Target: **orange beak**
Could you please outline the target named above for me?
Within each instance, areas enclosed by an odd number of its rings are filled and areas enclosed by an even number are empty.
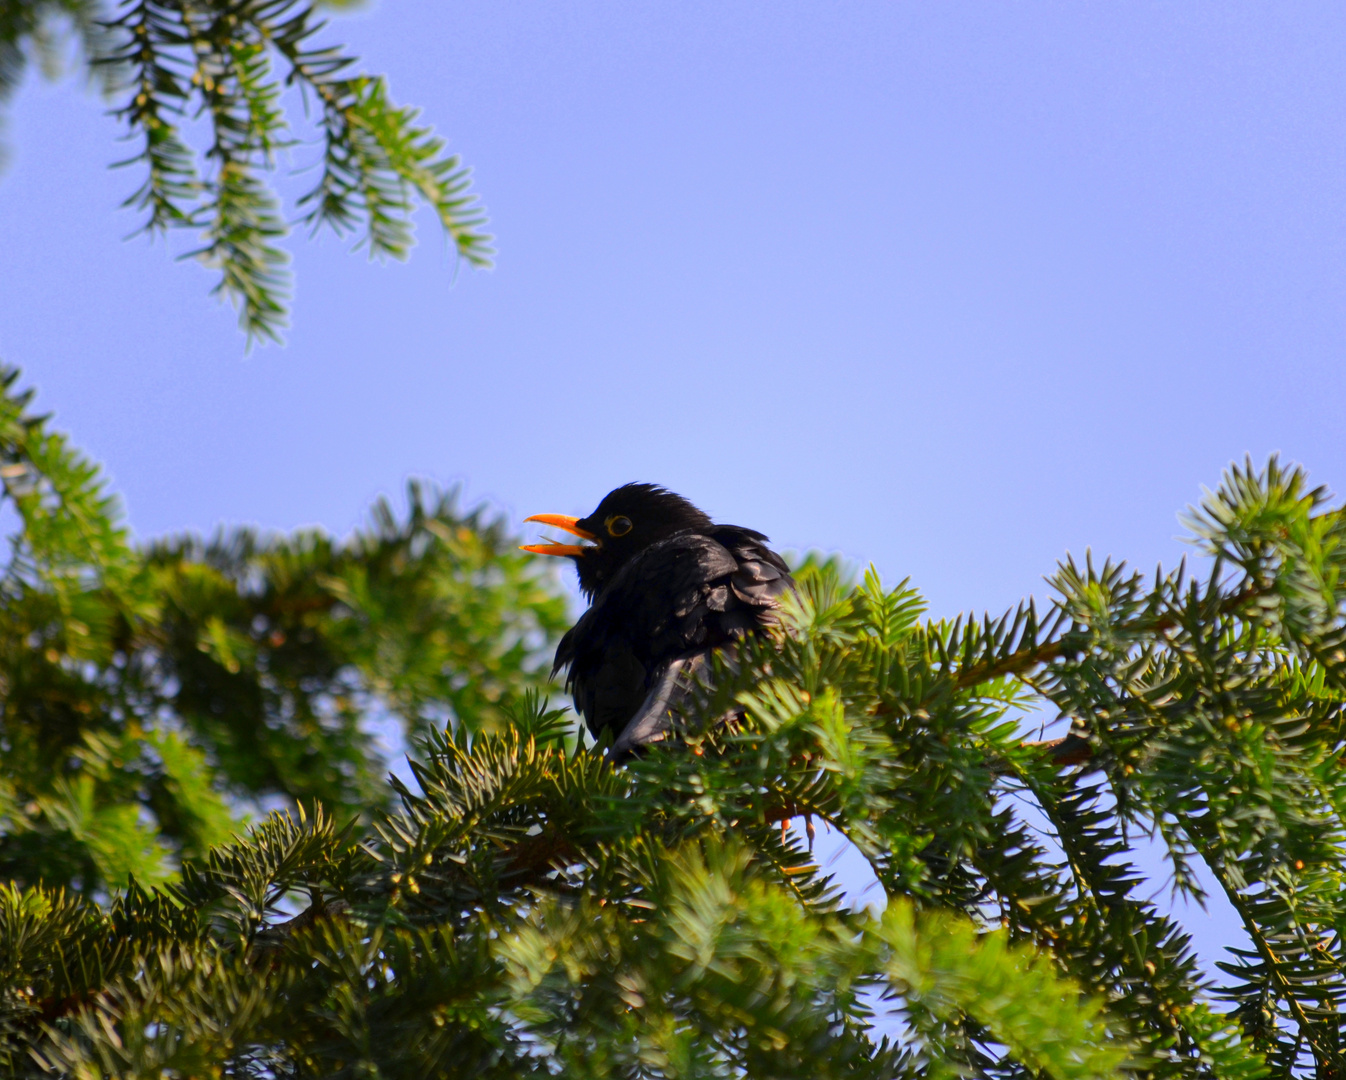
[[[578,518],[557,514],[541,514],[528,517],[524,521],[533,521],[552,526],[584,539],[597,540],[597,536],[577,526]],[[589,548],[583,545],[551,543],[547,544],[521,545],[520,550],[544,555],[561,556],[582,556]]]

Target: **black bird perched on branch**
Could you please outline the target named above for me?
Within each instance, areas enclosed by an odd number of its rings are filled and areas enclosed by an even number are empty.
[[[589,608],[559,644],[553,671],[568,667],[567,687],[593,735],[613,734],[612,755],[617,758],[664,737],[713,651],[774,623],[780,596],[794,585],[785,562],[766,546],[767,537],[751,529],[718,524],[684,498],[655,485],[634,483],[614,489],[585,519],[544,513],[526,519],[559,528],[591,543],[526,545],[524,551],[573,558]]]

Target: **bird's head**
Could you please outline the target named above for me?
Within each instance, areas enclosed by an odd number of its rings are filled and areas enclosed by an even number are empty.
[[[590,543],[582,544],[549,543],[523,546],[522,550],[547,555],[570,557],[576,562],[581,590],[589,597],[595,595],[630,558],[650,545],[679,532],[704,530],[712,527],[711,519],[686,499],[654,484],[629,483],[610,492],[592,513],[583,518],[554,514],[538,514],[525,519],[559,528]]]

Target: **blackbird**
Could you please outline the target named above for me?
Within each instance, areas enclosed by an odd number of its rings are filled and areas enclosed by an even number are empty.
[[[527,544],[522,550],[574,559],[589,608],[559,643],[552,673],[568,667],[567,687],[594,737],[612,734],[611,756],[620,760],[646,744],[662,740],[699,682],[712,652],[774,624],[781,595],[794,587],[786,562],[766,545],[767,536],[748,528],[717,524],[686,499],[654,484],[631,483],[611,491],[587,518],[543,513],[526,519],[562,529],[590,544]]]

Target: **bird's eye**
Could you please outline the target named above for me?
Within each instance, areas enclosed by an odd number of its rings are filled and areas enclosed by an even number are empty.
[[[619,537],[623,536],[631,531],[633,524],[630,519],[624,516],[615,516],[607,519],[605,525],[611,537]]]

